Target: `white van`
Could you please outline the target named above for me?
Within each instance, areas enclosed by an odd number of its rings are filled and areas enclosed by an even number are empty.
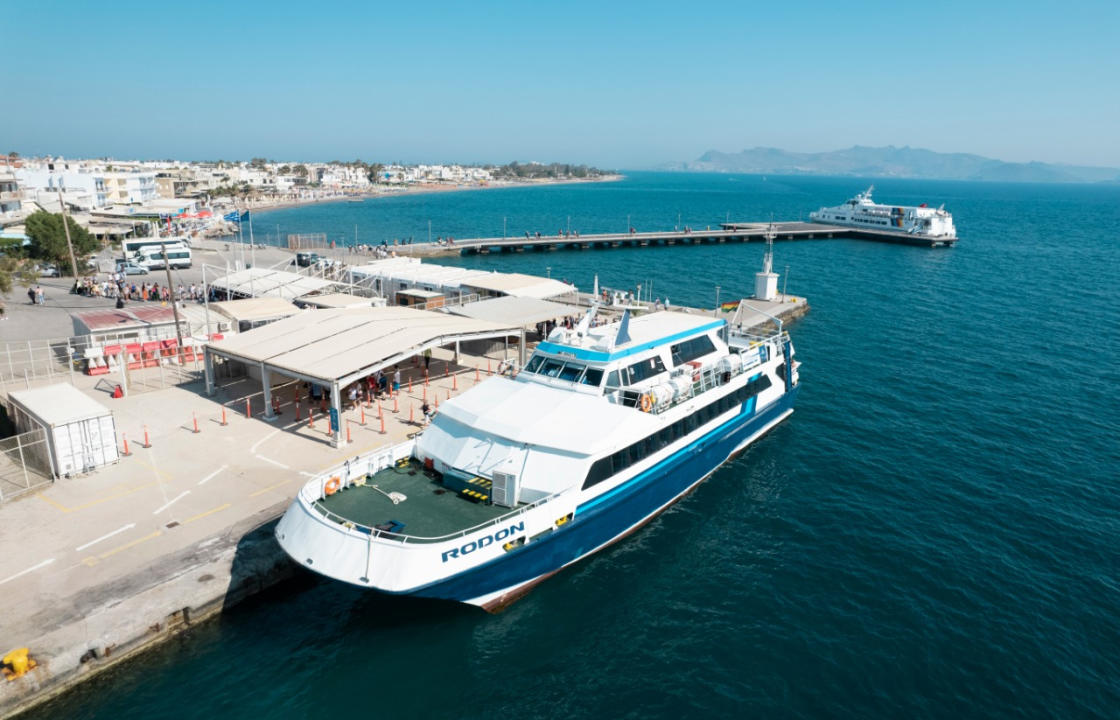
[[[143,246],[139,251],[137,264],[149,270],[163,269],[165,265],[162,246]],[[166,244],[167,264],[173,269],[191,267],[192,261],[191,249],[181,244]]]

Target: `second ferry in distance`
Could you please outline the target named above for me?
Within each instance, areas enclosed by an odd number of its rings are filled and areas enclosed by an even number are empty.
[[[431,424],[411,441],[369,453],[306,483],[275,530],[281,547],[301,565],[336,580],[387,593],[453,600],[495,611],[558,570],[611,544],[643,525],[791,414],[798,387],[798,366],[789,337],[783,330],[757,336],[713,317],[664,311],[593,328],[594,307],[574,329],[554,329],[514,378],[493,377],[440,406]]]
[[[810,213],[809,220],[813,222],[835,225],[857,227],[896,233],[904,233],[933,240],[940,240],[949,243],[957,239],[952,216],[944,207],[931,208],[925,203],[915,207],[883,205],[875,203],[872,199],[873,185],[842,205],[834,207],[826,207]]]

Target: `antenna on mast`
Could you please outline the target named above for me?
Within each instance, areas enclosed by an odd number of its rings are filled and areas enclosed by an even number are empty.
[[[777,296],[777,285],[778,275],[773,272],[773,243],[775,236],[772,217],[765,236],[767,245],[762,271],[755,274],[755,299],[772,302]]]
[[[766,238],[767,248],[764,257],[763,273],[771,273],[773,265],[773,241],[775,236],[773,228],[773,215],[771,215],[770,223],[764,237]]]

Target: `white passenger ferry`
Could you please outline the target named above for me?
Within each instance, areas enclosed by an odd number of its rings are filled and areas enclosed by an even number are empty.
[[[594,307],[573,330],[556,329],[537,349],[516,377],[493,377],[443,404],[430,425],[412,441],[359,457],[305,484],[275,530],[280,545],[297,563],[331,578],[387,593],[449,599],[496,610],[553,573],[625,536],[661,512],[720,466],[791,414],[799,375],[791,342],[779,323],[773,335],[749,335],[718,318],[665,311],[593,328]]]
[[[935,209],[924,203],[916,207],[882,205],[874,203],[872,199],[873,186],[839,206],[822,208],[810,214],[810,221],[814,222],[908,233],[917,236],[955,241],[956,233],[951,214],[944,210],[944,205]]]

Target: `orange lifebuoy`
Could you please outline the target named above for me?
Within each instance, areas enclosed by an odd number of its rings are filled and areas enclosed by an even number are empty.
[[[648,413],[652,410],[652,399],[651,394],[648,393],[641,396],[641,411]]]
[[[330,478],[327,482],[324,489],[325,495],[329,496],[332,495],[338,491],[340,487],[340,478],[336,476]]]

